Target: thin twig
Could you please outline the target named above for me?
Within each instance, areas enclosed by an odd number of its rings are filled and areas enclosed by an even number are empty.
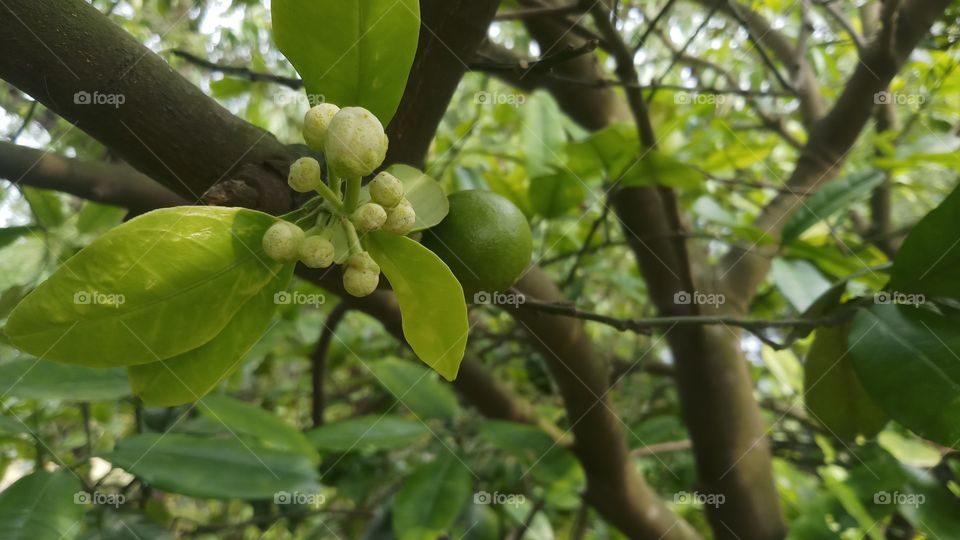
[[[582,6],[577,2],[572,3],[574,4],[557,6],[547,6],[530,8],[507,11],[497,14],[494,19],[498,21],[515,20],[521,20],[546,16],[560,16],[564,17],[568,15],[581,13],[584,11]]]
[[[536,60],[521,60],[517,62],[506,63],[494,62],[474,62],[469,65],[471,70],[489,72],[512,72],[522,76],[549,71],[555,66],[593,52],[598,46],[598,40],[589,40],[579,46],[570,46]]]
[[[290,88],[296,90],[303,88],[303,81],[297,78],[281,76],[269,73],[255,71],[245,67],[222,65],[210,61],[182,50],[176,49],[171,51],[173,55],[183,59],[192,64],[214,72],[222,73],[226,75],[230,75],[255,82],[268,82],[282,85]]]
[[[328,352],[336,328],[349,310],[349,305],[345,302],[340,302],[330,312],[324,325],[323,330],[311,357],[312,371],[312,420],[315,428],[324,424],[325,399],[324,384]]]

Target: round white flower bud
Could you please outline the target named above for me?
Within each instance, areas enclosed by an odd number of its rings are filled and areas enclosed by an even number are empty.
[[[383,230],[390,233],[398,235],[406,235],[414,228],[416,220],[416,214],[414,209],[407,199],[403,199],[399,204],[387,211],[387,219],[383,226]]]
[[[387,172],[380,172],[371,182],[369,186],[370,195],[372,200],[386,208],[393,208],[403,200],[405,188],[402,182],[393,175]]]
[[[343,275],[343,283],[345,291],[354,297],[364,297],[370,295],[376,290],[379,283],[379,273],[372,272],[347,268]]]
[[[383,163],[387,152],[388,142],[382,123],[369,111],[359,107],[347,107],[340,110],[329,124],[324,147],[328,163],[334,173],[344,178],[355,178],[367,176]]]
[[[334,104],[324,103],[311,108],[305,115],[303,133],[304,139],[309,147],[315,151],[322,152],[324,149],[328,128],[330,123],[334,117],[341,109]]]
[[[381,228],[388,218],[387,212],[381,205],[374,203],[365,203],[357,208],[351,216],[351,220],[356,228],[361,232],[368,232],[377,230]]]
[[[322,178],[321,167],[318,161],[312,158],[300,158],[291,165],[288,177],[288,184],[293,190],[301,193],[305,193],[313,191],[323,182]]]
[[[310,236],[305,239],[300,247],[299,258],[304,265],[310,268],[327,268],[333,264],[335,256],[335,249],[330,240],[321,236]]]
[[[351,254],[347,259],[345,265],[347,268],[351,268],[355,270],[372,272],[379,274],[380,272],[380,267],[366,251]]]
[[[264,235],[262,241],[262,246],[267,256],[276,261],[284,263],[291,263],[296,261],[299,256],[299,250],[305,236],[304,231],[296,225],[285,221],[279,221],[270,227]]]

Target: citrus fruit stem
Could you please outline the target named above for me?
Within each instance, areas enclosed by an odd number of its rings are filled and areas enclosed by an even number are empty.
[[[343,212],[343,203],[341,202],[339,194],[324,183],[320,183],[316,189],[316,193],[320,194],[335,211],[339,212]]]
[[[359,201],[359,197],[362,185],[362,177],[352,177],[347,179],[345,206],[344,211],[348,214],[352,214],[356,209]]]
[[[341,217],[340,221],[347,237],[350,254],[358,253],[363,251],[357,232],[352,222],[347,217]]]

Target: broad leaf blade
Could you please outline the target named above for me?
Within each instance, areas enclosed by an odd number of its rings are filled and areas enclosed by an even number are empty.
[[[322,97],[325,101],[340,106],[362,106],[374,113],[385,126],[390,122],[400,103],[417,48],[420,28],[418,0],[370,0],[354,1],[332,0],[273,0],[272,7],[274,35],[279,48],[302,76],[308,94]]]
[[[390,167],[388,171],[399,179],[404,184],[405,196],[413,207],[416,213],[416,221],[413,232],[430,228],[438,224],[445,218],[449,211],[449,203],[446,195],[441,185],[434,179],[416,168],[401,164],[397,164]]]
[[[276,308],[275,294],[286,286],[292,276],[293,265],[283,269],[277,278],[246,303],[241,308],[228,324],[215,338],[195,349],[160,361],[128,367],[130,383],[134,391],[146,404],[154,406],[173,406],[196,401],[215,388],[241,365],[246,355],[268,330]]]
[[[960,221],[960,188],[954,190],[941,204],[917,223],[906,238],[896,254],[891,272],[890,288],[894,291],[905,293],[920,293],[931,296],[941,296],[960,299],[960,280],[957,279],[956,270],[960,264],[960,230],[957,226]]]
[[[315,493],[318,487],[316,473],[311,459],[301,454],[268,448],[234,438],[217,439],[170,433],[164,434],[147,433],[123,440],[115,450],[100,457],[126,470],[159,489],[175,493],[202,498],[223,499],[270,500],[279,492]]]
[[[535,212],[549,219],[559,217],[580,205],[586,197],[586,190],[582,181],[567,171],[558,171],[553,173],[535,177],[531,179],[529,191],[531,206]]]
[[[211,395],[201,401],[198,408],[203,414],[224,425],[231,431],[254,436],[267,447],[293,451],[307,456],[311,459],[316,459],[316,451],[304,434],[275,415],[255,405],[222,395]]]
[[[307,436],[314,446],[321,450],[340,452],[371,450],[384,450],[412,445],[423,438],[429,433],[429,429],[420,421],[389,415],[377,416],[372,415],[353,418],[322,426],[308,432]]]
[[[960,440],[960,362],[955,351],[960,350],[960,322],[957,315],[943,316],[921,309],[890,304],[873,306],[868,310],[860,310],[855,317],[848,340],[858,377],[873,398],[894,419],[921,436],[946,446],[956,446]]]
[[[878,185],[883,182],[884,176],[882,172],[872,170],[852,174],[827,183],[804,201],[788,219],[782,233],[782,243],[786,244],[794,241],[808,229],[820,221],[826,219],[847,208],[853,203],[862,199],[867,195]]]
[[[259,292],[283,267],[262,254],[261,238],[276,219],[263,213],[238,208],[182,207],[151,211],[104,234],[79,253],[64,263],[50,278],[35,289],[11,313],[5,331],[15,346],[40,358],[97,367],[113,367],[149,363],[194,349],[214,338],[248,299]]]
[[[807,356],[804,368],[805,403],[812,415],[838,437],[845,439],[853,439],[859,434],[869,437],[876,435],[884,426],[889,418],[864,389],[854,369],[853,360],[847,349],[847,325],[819,328]]]
[[[7,540],[61,540],[65,538],[75,538],[81,530],[79,522],[84,512],[84,506],[74,502],[74,495],[82,490],[82,484],[72,472],[63,471],[52,473],[40,470],[20,479],[0,493],[0,538]]]
[[[470,472],[455,455],[448,451],[442,450],[435,461],[421,466],[405,481],[404,485],[397,494],[394,504],[393,519],[394,532],[399,540],[418,540],[441,537],[454,523],[461,510],[470,499],[472,485]]]
[[[378,263],[396,294],[401,312],[404,335],[413,350],[420,359],[448,380],[455,380],[465,350],[469,329],[463,289],[448,267],[431,251],[409,238],[382,233],[372,233],[366,236],[366,246],[374,260]]]
[[[58,399],[82,401],[110,401],[130,395],[131,391],[123,369],[98,369],[68,365],[37,359],[19,359],[0,364],[0,395],[26,399],[47,400]]]
[[[388,359],[371,364],[369,368],[377,381],[403,405],[413,412],[418,419],[423,420],[431,418],[452,419],[458,410],[457,399],[449,385],[442,384],[428,369],[420,365],[395,359]]]

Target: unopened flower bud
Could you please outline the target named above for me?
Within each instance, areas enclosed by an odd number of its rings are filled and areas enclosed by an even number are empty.
[[[270,227],[264,235],[262,241],[262,246],[267,256],[276,261],[284,263],[289,263],[294,262],[298,259],[300,247],[304,239],[305,235],[304,231],[296,225],[285,221],[279,221]]]
[[[365,203],[356,209],[351,216],[351,220],[356,228],[361,232],[368,232],[380,229],[386,221],[388,216],[386,210],[378,204],[374,203]]]
[[[312,158],[302,158],[297,160],[291,165],[288,178],[288,185],[295,191],[302,193],[314,191],[323,181],[322,178],[321,167],[318,161]]]
[[[360,107],[347,107],[340,110],[330,122],[324,146],[326,157],[333,172],[343,178],[355,178],[367,176],[383,163],[387,152],[388,140],[381,122],[369,111]]]
[[[390,233],[398,235],[406,235],[414,228],[416,220],[416,214],[414,209],[407,199],[402,199],[398,205],[387,211],[387,219],[383,226],[383,230]]]
[[[343,275],[343,283],[345,291],[354,297],[364,297],[370,295],[376,290],[379,283],[379,273],[372,272],[347,268]]]
[[[334,104],[324,103],[311,108],[305,115],[303,133],[304,139],[309,147],[314,150],[319,152],[323,152],[327,136],[328,128],[333,118],[341,109]]]
[[[380,267],[366,251],[363,251],[350,255],[346,261],[345,267],[356,270],[372,272],[378,274],[380,273]]]
[[[333,245],[330,240],[321,236],[310,236],[305,239],[300,247],[299,258],[304,265],[310,268],[327,268],[333,264],[335,256],[335,250]]]
[[[370,182],[369,189],[371,199],[375,202],[388,209],[396,206],[404,198],[404,186],[401,181],[391,174],[387,172],[381,172]]]

